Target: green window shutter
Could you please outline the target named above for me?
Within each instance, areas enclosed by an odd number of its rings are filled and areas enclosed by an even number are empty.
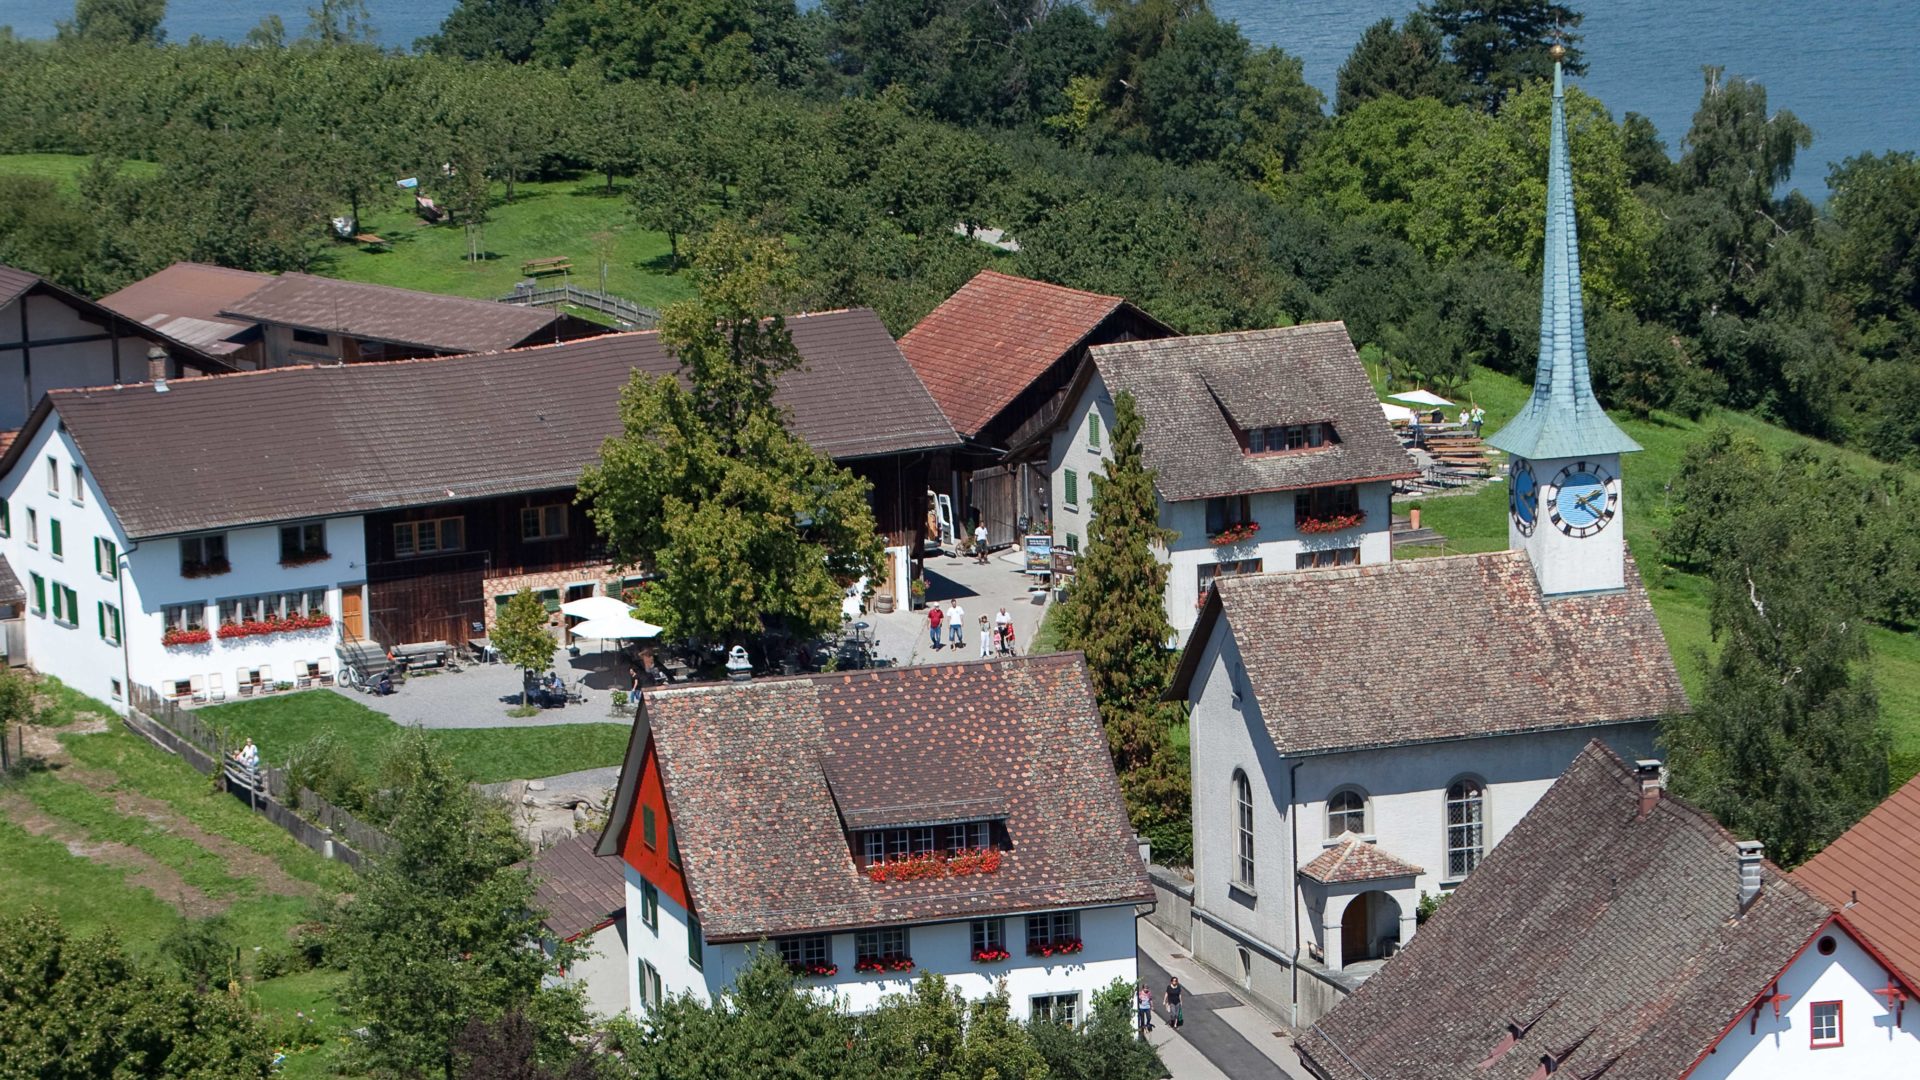
[[[1101,421],[1099,411],[1089,411],[1088,440],[1087,444],[1090,449],[1099,450],[1101,443]]]
[[[57,557],[63,556],[63,534],[61,521],[57,518],[51,520],[51,550],[53,555]]]
[[[105,573],[108,578],[114,580],[118,580],[117,553],[117,546],[110,541],[103,541],[106,563]]]
[[[104,602],[96,602],[96,610],[99,633],[103,640],[107,638],[106,627],[106,614]]]
[[[46,582],[44,578],[37,574],[31,574],[34,599],[34,605],[35,613],[44,615],[47,607]]]
[[[688,938],[688,958],[691,966],[698,970],[702,968],[703,962],[703,941],[699,917],[690,910],[687,916]]]
[[[658,925],[658,889],[649,881],[642,881],[642,900],[641,911],[643,924],[649,928],[657,931]]]
[[[70,588],[65,588],[65,593],[67,613],[69,621],[77,623],[78,619],[77,594]]]
[[[1064,472],[1064,502],[1071,506],[1078,505],[1078,476],[1075,470],[1069,469]]]
[[[652,807],[642,806],[642,838],[645,845],[651,849],[657,847],[656,826],[656,820],[654,811]]]

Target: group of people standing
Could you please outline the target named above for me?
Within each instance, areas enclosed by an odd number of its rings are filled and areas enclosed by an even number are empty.
[[[1177,977],[1172,977],[1165,993],[1164,1004],[1170,1027],[1178,1028],[1184,1025],[1184,1011],[1183,1006],[1184,992]],[[1139,983],[1136,991],[1135,1002],[1140,1037],[1145,1038],[1153,1029],[1153,995],[1145,983]]]
[[[958,599],[952,599],[944,608],[936,602],[928,608],[928,621],[931,644],[934,649],[943,648],[943,625],[945,629],[944,644],[958,650],[966,644],[966,614]],[[1013,619],[1004,604],[994,617],[981,615],[978,620],[979,657],[986,658],[994,654],[1017,655]]]

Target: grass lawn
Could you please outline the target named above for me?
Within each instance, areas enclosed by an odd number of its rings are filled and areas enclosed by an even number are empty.
[[[1698,696],[1704,677],[1701,655],[1710,650],[1708,581],[1701,577],[1662,566],[1657,533],[1671,521],[1673,508],[1666,491],[1687,448],[1716,426],[1724,426],[1778,453],[1814,441],[1743,414],[1721,410],[1695,421],[1658,413],[1643,421],[1620,415],[1614,418],[1645,450],[1625,457],[1623,469],[1626,536],[1688,692]],[[1883,716],[1893,735],[1896,782],[1920,772],[1920,635],[1871,628],[1869,632]],[[1395,510],[1421,506],[1424,522],[1448,537],[1445,549],[1402,549],[1395,557],[1500,550],[1507,546],[1506,487],[1498,482],[1470,495],[1398,499]],[[1497,431],[1524,403],[1530,389],[1517,379],[1476,368],[1472,379],[1453,397],[1473,400],[1487,411],[1487,431]],[[1821,449],[1865,472],[1877,473],[1889,467],[1865,455],[1821,444]]]
[[[314,272],[334,277],[486,299],[504,297],[524,276],[520,266],[528,259],[568,256],[574,264],[573,285],[600,290],[602,260],[606,266],[604,290],[654,309],[693,294],[687,277],[670,272],[669,246],[665,235],[640,229],[629,215],[624,183],[608,191],[602,176],[518,183],[513,203],[505,202],[504,185],[495,185],[491,219],[482,226],[483,258],[468,262],[466,229],[458,226],[428,226],[413,211],[412,193],[389,185],[362,209],[361,227],[390,241],[387,251],[372,251],[350,243],[331,243]],[[49,178],[71,195],[90,158],[76,154],[0,154],[0,173]],[[136,174],[154,174],[159,166],[145,162],[127,162],[126,167]],[[604,322],[603,316],[576,310],[581,316]],[[559,285],[560,275],[544,279]]]
[[[427,731],[428,737],[478,783],[554,775],[622,763],[630,728],[617,724],[571,724],[539,727],[507,727]],[[365,769],[378,769],[387,748],[403,731],[390,718],[332,691],[314,690],[199,709],[197,717],[230,731],[235,737],[252,737],[270,762],[284,762],[288,752],[327,731],[351,748]]]
[[[41,683],[42,725],[56,730],[62,749],[53,766],[0,786],[0,910],[19,911],[32,904],[57,912],[69,932],[83,936],[111,928],[134,954],[158,963],[159,946],[186,924],[182,910],[151,888],[168,878],[192,890],[221,915],[246,973],[266,951],[285,953],[292,928],[314,917],[315,906],[352,887],[353,872],[308,850],[235,799],[215,791],[209,780],[113,721],[101,732],[77,727],[81,713],[111,714],[107,707],[46,679]],[[333,1000],[342,974],[325,970],[300,970],[268,979],[246,978],[243,985],[257,1000],[269,1032],[290,1032],[311,1017],[318,1044],[289,1052],[283,1073],[295,1077],[336,1077],[334,1048],[347,1025]]]

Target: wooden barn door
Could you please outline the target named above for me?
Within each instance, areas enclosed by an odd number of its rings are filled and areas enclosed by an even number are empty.
[[[971,478],[971,505],[968,512],[977,511],[987,526],[990,546],[1000,548],[1019,543],[1019,509],[1020,495],[1017,467],[999,466],[974,472]],[[962,531],[971,536],[970,520]]]

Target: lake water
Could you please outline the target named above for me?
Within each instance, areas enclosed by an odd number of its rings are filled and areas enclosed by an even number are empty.
[[[1793,183],[1820,196],[1828,164],[1861,152],[1920,148],[1920,3],[1915,0],[1821,0],[1815,3],[1755,3],[1750,0],[1614,0],[1606,4],[1574,2],[1587,11],[1583,45],[1592,70],[1583,83],[1619,116],[1630,109],[1650,117],[1675,153],[1701,97],[1703,64],[1717,64],[1766,84],[1771,106],[1790,109],[1814,129],[1816,142],[1803,153]],[[1307,79],[1331,95],[1335,73],[1364,27],[1386,15],[1400,16],[1414,0],[1214,0],[1215,10],[1261,44],[1277,44],[1305,60]],[[305,0],[171,0],[165,29],[174,41],[200,36],[238,40],[267,13],[280,13],[291,36],[305,27]],[[434,31],[454,0],[367,0],[381,44],[401,48]],[[55,21],[71,16],[71,0],[0,0],[0,21],[26,37],[52,36]]]

